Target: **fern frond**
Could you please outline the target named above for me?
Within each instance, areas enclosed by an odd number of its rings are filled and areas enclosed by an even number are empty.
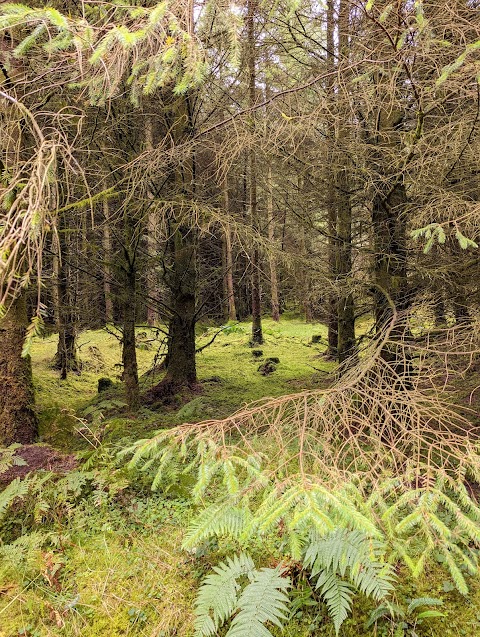
[[[280,495],[276,489],[269,493],[257,510],[255,515],[254,522],[261,531],[266,531],[270,529],[282,519],[295,505],[301,497],[303,489],[301,485],[295,485]]]
[[[202,496],[221,466],[221,461],[213,461],[211,457],[207,457],[199,464],[197,481],[192,492],[193,499],[198,502],[201,497]]]
[[[200,589],[195,605],[195,637],[208,637],[214,634],[219,627],[231,616],[237,607],[238,597],[240,586],[237,580],[243,575],[251,575],[255,568],[252,559],[246,553],[231,558],[227,558],[226,562],[214,567],[214,572],[206,577]]]
[[[324,571],[319,574],[316,583],[316,589],[320,591],[323,598],[326,604],[330,615],[334,623],[335,630],[337,635],[342,624],[347,617],[351,607],[353,592],[353,586],[339,578],[334,572]]]
[[[264,626],[268,622],[282,628],[281,620],[286,618],[288,599],[286,592],[290,586],[290,579],[282,575],[282,568],[278,567],[275,569],[263,568],[253,573],[253,580],[244,590],[238,602],[239,612],[234,618],[226,637],[272,637],[271,632]]]
[[[446,563],[448,567],[453,580],[458,591],[463,595],[467,595],[469,591],[468,586],[462,573],[455,560],[448,549],[442,551],[445,558]]]
[[[343,577],[347,574],[354,585],[361,591],[377,600],[383,599],[392,589],[393,572],[390,566],[378,560],[384,551],[383,545],[378,541],[369,539],[359,531],[350,531],[346,529],[339,529],[323,537],[314,539],[309,545],[306,552],[304,561],[307,567],[311,568],[313,577],[324,571],[338,573]]]
[[[191,549],[212,536],[223,536],[227,535],[238,539],[249,522],[247,509],[233,506],[228,500],[223,502],[217,503],[200,512],[190,525],[182,545],[184,549]]]
[[[369,618],[365,624],[365,628],[367,629],[377,623],[379,619],[386,617],[395,618],[403,618],[405,615],[404,611],[401,607],[397,605],[387,601],[382,604],[375,609],[371,612]]]
[[[22,445],[18,444],[13,444],[8,447],[0,450],[0,475],[6,472],[12,465],[19,466],[24,466],[28,463],[20,456],[16,455],[16,450]]]
[[[443,600],[437,598],[425,597],[417,598],[412,601],[407,608],[407,613],[411,613],[420,607],[425,606],[439,606],[443,604]]]
[[[0,520],[4,517],[8,508],[9,508],[16,498],[20,498],[28,493],[30,486],[30,482],[28,479],[20,480],[20,478],[16,478],[4,489],[0,493]]]
[[[342,521],[342,526],[349,526],[363,531],[367,534],[373,537],[381,535],[375,523],[364,514],[357,510],[351,499],[349,499],[347,495],[340,492],[334,493],[321,484],[313,484],[310,489],[317,499],[319,506],[331,511]]]

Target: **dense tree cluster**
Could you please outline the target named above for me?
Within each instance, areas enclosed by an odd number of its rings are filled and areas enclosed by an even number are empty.
[[[108,325],[121,331],[125,392],[130,409],[197,383],[195,327],[199,321],[223,322],[253,316],[251,344],[262,343],[262,314],[278,319],[286,307],[303,312],[306,319],[328,323],[328,354],[345,367],[356,356],[358,345],[355,323],[360,316],[372,315],[377,333],[387,321],[421,301],[430,302],[437,325],[472,321],[479,301],[477,240],[479,231],[480,7],[476,0],[328,0],[326,5],[315,0],[261,1],[194,0],[120,3],[55,1],[0,5],[0,156],[2,211],[0,217],[0,388],[0,443],[32,440],[36,428],[28,353],[29,341],[46,324],[53,323],[60,334],[56,363],[63,378],[77,368],[76,337],[80,329]],[[157,326],[165,341],[163,381],[140,397],[135,346],[135,325]],[[408,363],[392,345],[382,355],[408,374]]]

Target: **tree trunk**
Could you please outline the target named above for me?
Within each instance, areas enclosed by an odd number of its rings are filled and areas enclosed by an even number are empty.
[[[147,322],[149,326],[154,326],[158,324],[160,319],[158,308],[155,302],[156,297],[158,293],[159,284],[157,273],[157,263],[156,259],[158,250],[158,242],[156,237],[158,230],[158,216],[154,207],[150,205],[147,212],[147,250],[148,254],[147,273],[146,281],[147,285]],[[154,148],[153,117],[147,114],[145,128],[145,143],[147,152]],[[147,194],[150,201],[154,199],[154,193],[150,191]]]
[[[130,255],[126,255],[126,262],[124,268],[124,281],[122,293],[123,301],[123,325],[122,348],[123,377],[126,399],[128,406],[131,411],[136,411],[139,406],[139,394],[138,369],[136,351],[135,326],[136,322],[136,271],[135,262]]]
[[[232,241],[230,223],[227,221],[224,228],[224,282],[225,294],[227,301],[227,312],[228,320],[233,321],[237,320],[234,291],[233,266]],[[227,216],[229,213],[230,205],[229,201],[228,182],[226,178],[224,179],[223,186],[224,209]]]
[[[71,255],[67,224],[64,213],[59,218],[58,237],[57,274],[57,297],[58,301],[57,322],[59,337],[54,363],[55,368],[60,370],[60,379],[65,380],[69,371],[79,371],[77,356],[77,314],[74,287],[75,283],[70,261]]]
[[[335,193],[337,222],[336,227],[337,246],[337,265],[336,269],[337,287],[339,294],[337,305],[337,355],[339,363],[343,364],[355,354],[356,347],[355,328],[355,310],[353,293],[350,289],[352,277],[352,212],[350,192],[350,180],[349,176],[350,162],[348,156],[341,152],[347,146],[348,136],[346,125],[350,116],[349,112],[341,103],[339,107],[338,128],[336,136],[336,145],[340,152],[338,160],[335,164],[335,174],[336,188]],[[338,66],[349,62],[350,0],[340,0],[338,15]],[[341,93],[341,86],[337,91]]]
[[[111,289],[111,281],[112,273],[111,269],[112,251],[112,247],[110,231],[110,224],[109,203],[106,199],[103,204],[104,219],[102,229],[102,243],[104,263],[103,272],[103,285],[105,309],[105,323],[113,323],[114,318],[113,305],[113,301]]]
[[[350,197],[346,191],[347,185],[347,177],[345,173],[345,168],[341,168],[338,182],[337,201],[337,212],[338,220],[337,224],[338,246],[337,281],[340,291],[340,295],[337,304],[338,325],[337,330],[337,354],[340,365],[354,355],[356,347],[355,328],[355,311],[353,293],[348,290],[352,273],[352,217]],[[347,293],[341,293],[344,289]]]
[[[377,334],[394,317],[394,312],[402,313],[410,307],[410,296],[408,292],[406,236],[406,214],[407,196],[404,184],[398,180],[385,198],[379,193],[374,197],[372,218],[374,232],[375,268],[375,282],[376,286],[374,312]],[[411,357],[402,345],[406,329],[403,321],[397,321],[390,333],[389,342],[382,348],[382,358],[390,364],[403,388],[410,386],[413,370]]]
[[[196,303],[196,282],[197,278],[196,265],[196,254],[197,250],[196,239],[197,231],[190,227],[181,226],[176,229],[173,240],[174,261],[175,265],[173,275],[169,285],[172,295],[171,307],[172,315],[169,322],[168,339],[168,363],[166,376],[163,381],[163,385],[172,388],[172,393],[181,386],[194,386],[197,382],[195,344]]]
[[[329,275],[333,285],[335,283],[338,257],[337,226],[337,214],[335,206],[335,187],[334,180],[329,177],[327,189],[327,206],[328,216],[327,220],[328,236],[328,261]],[[327,303],[328,346],[326,354],[329,358],[337,359],[338,349],[338,297],[336,289],[329,291]],[[329,72],[329,78],[327,82],[327,90],[334,99],[334,82],[333,71],[335,66],[334,11],[334,0],[327,0],[327,25],[326,29],[327,49],[327,68]],[[335,139],[335,124],[331,122],[327,124],[331,145]],[[327,154],[328,170],[332,161],[332,153],[331,148]]]
[[[124,244],[123,249],[124,261],[121,267],[123,281],[122,292],[123,320],[122,352],[123,374],[126,400],[130,411],[137,411],[140,402],[139,396],[138,369],[136,351],[135,327],[136,323],[137,258],[139,223],[126,210],[124,214]]]
[[[170,315],[168,331],[168,348],[166,360],[167,371],[163,380],[149,392],[152,400],[173,395],[180,388],[186,386],[191,387],[197,384],[196,365],[195,328],[197,318],[196,309],[197,274],[197,255],[198,233],[194,216],[188,208],[194,194],[195,159],[192,153],[175,172],[176,190],[181,199],[180,204],[172,206],[169,231],[170,235],[167,246],[170,262],[169,267],[165,269],[165,280],[170,292]],[[175,144],[185,143],[193,133],[192,99],[188,95],[179,97],[173,105],[173,122],[172,131]]]
[[[392,303],[398,313],[409,307],[407,287],[406,240],[406,212],[407,198],[405,186],[399,181],[393,185],[386,197],[379,193],[375,195],[373,202],[372,216],[374,240],[375,263],[374,263],[376,291],[374,313],[377,332],[379,331],[392,316]]]
[[[22,353],[28,321],[26,307],[25,294],[23,291],[18,298],[13,302],[6,315],[0,322],[0,446],[7,446],[13,443],[29,444],[35,441],[38,433],[38,426],[37,419],[34,409],[34,392],[32,376],[31,360],[29,356],[22,357]]]
[[[275,321],[279,321],[280,316],[279,309],[279,300],[278,287],[277,268],[275,255],[271,254],[269,257],[271,290],[271,297],[272,319]],[[273,206],[273,195],[272,172],[271,164],[268,165],[267,180],[267,206],[268,228],[268,237],[270,243],[273,247],[275,239],[275,222]]]
[[[257,345],[263,344],[263,338],[261,318],[261,303],[259,257],[260,257],[258,247],[254,245],[251,256],[251,266],[252,270],[251,285],[252,325],[251,345]],[[255,22],[256,0],[247,0],[247,39],[248,61],[248,85],[249,107],[253,108],[256,102],[256,64],[255,41]],[[249,215],[254,232],[259,233],[257,203],[257,191],[255,150],[252,146],[249,150]],[[252,114],[252,126],[255,122],[255,114]]]

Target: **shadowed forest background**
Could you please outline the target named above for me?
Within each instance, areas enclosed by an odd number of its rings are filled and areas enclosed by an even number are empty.
[[[480,343],[479,339],[480,99],[480,6],[477,0],[325,0],[188,0],[120,3],[66,1],[0,5],[0,637],[43,636],[255,637],[324,635],[405,637],[479,635],[480,475],[479,432]]]

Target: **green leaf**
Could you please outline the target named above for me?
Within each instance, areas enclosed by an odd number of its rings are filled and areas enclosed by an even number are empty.
[[[432,618],[436,618],[445,617],[445,613],[435,610],[431,609],[433,610],[427,610],[420,613],[417,616],[418,619]]]
[[[238,602],[239,612],[234,618],[226,637],[272,637],[271,632],[264,626],[268,622],[282,628],[282,620],[286,618],[288,611],[287,605],[289,601],[286,592],[290,586],[290,578],[283,576],[282,566],[275,569],[263,568],[253,573],[252,581],[244,590]]]
[[[254,570],[253,560],[247,554],[241,554],[232,558],[227,558],[226,562],[214,567],[214,573],[207,576],[203,582],[195,603],[195,637],[207,637],[214,634],[221,625],[230,617],[237,607],[238,597],[240,586],[237,580],[243,575],[250,575]]]

